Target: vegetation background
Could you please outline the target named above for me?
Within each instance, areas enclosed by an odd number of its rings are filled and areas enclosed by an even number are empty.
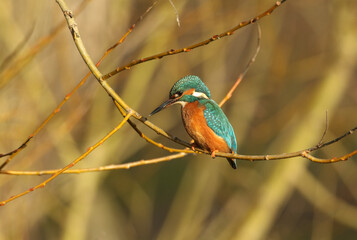
[[[254,162],[238,161],[238,170],[232,170],[224,159],[200,155],[125,170],[67,175],[61,175],[43,189],[20,198],[0,208],[0,239],[267,239],[355,239],[357,234],[357,158],[333,164],[317,164],[301,158],[286,160]],[[294,151],[314,146],[319,142],[326,125],[325,114],[327,109],[329,126],[324,140],[333,139],[356,126],[357,120],[357,27],[357,1],[300,0],[288,1],[270,15],[259,21],[262,30],[261,50],[255,62],[233,96],[223,107],[235,130],[240,154],[270,154]],[[14,59],[20,57],[65,18],[54,1],[23,1],[1,0],[0,5],[0,63],[6,64],[0,68],[0,153],[6,153],[18,147],[47,116],[88,71],[79,54],[66,27],[16,75],[8,75],[15,70],[8,57],[33,28],[33,32]],[[220,101],[231,87],[255,51],[257,39],[256,25],[250,25],[225,38],[191,51],[138,65],[111,78],[109,82],[130,106],[145,116],[165,100],[173,83],[187,74],[199,75],[210,89],[215,100]],[[274,4],[272,0],[236,1],[231,0],[191,1],[186,0],[174,1],[182,26],[177,25],[175,11],[168,0],[157,3],[153,9],[137,26],[127,40],[104,61],[100,69],[105,73],[132,60],[205,40],[261,13]],[[60,112],[30,144],[5,169],[34,170],[61,168],[72,161],[107,133],[122,120],[112,101],[93,77],[62,107]],[[82,38],[92,58],[96,60],[127,31],[136,20],[154,2],[140,0],[128,1],[108,0],[102,1],[92,0],[76,18]],[[122,129],[77,166],[81,168],[128,162],[164,156],[168,153],[145,142],[126,124]],[[48,177],[0,175],[0,196],[2,200],[36,185]],[[168,109],[150,118],[153,122],[174,135],[190,141],[181,123],[179,106]],[[353,135],[316,153],[320,157],[341,156],[356,149],[357,137]],[[156,140],[170,146],[177,146],[138,123],[139,128]],[[71,9],[76,9],[80,1],[66,1]]]

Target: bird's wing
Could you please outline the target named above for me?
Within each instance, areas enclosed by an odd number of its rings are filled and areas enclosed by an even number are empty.
[[[237,152],[237,145],[235,136],[234,131],[231,125],[226,116],[223,112],[221,108],[217,105],[217,103],[212,100],[205,100],[207,101],[203,104],[206,108],[203,113],[204,113],[204,117],[206,118],[207,124],[216,134],[224,139],[232,151]]]

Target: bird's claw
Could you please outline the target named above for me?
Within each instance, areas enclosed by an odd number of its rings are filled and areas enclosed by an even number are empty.
[[[195,148],[198,147],[194,140],[190,140],[192,141],[190,142],[192,151],[196,151]]]
[[[216,150],[215,150],[211,152],[211,157],[214,158],[215,158],[215,154],[220,151]]]

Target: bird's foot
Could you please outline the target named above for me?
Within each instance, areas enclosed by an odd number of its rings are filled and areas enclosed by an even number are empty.
[[[195,151],[197,150],[195,148],[199,146],[193,141],[195,140],[191,140],[190,145],[191,143],[191,148],[194,152]]]
[[[211,152],[211,157],[214,158],[215,158],[215,154],[220,151],[216,150],[215,150]]]

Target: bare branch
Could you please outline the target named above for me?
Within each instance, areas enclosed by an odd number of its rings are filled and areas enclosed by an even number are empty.
[[[328,112],[326,109],[326,115],[325,124],[325,128],[321,138],[318,144],[317,144],[318,146],[322,144],[323,142],[323,140],[327,132],[328,128]]]
[[[0,74],[6,66],[7,67],[11,62],[18,54],[24,47],[32,35],[34,30],[34,24],[31,29],[28,32],[23,39],[9,55],[0,63]]]
[[[219,104],[220,107],[222,107],[225,102],[231,98],[233,93],[236,89],[248,71],[251,65],[254,63],[257,56],[260,50],[261,32],[261,30],[259,24],[257,23],[258,34],[257,45],[255,53],[250,60],[246,66],[243,72],[241,73],[233,86],[227,94],[222,100]]]
[[[173,0],[169,0],[169,1],[175,12],[176,18],[177,23],[180,28],[180,24],[181,26],[180,22],[179,15],[177,10],[173,2],[171,1]]]
[[[52,176],[36,186],[29,189],[28,190],[21,193],[13,196],[5,200],[0,202],[0,206],[3,206],[7,203],[33,191],[40,188],[45,187],[46,184],[50,182],[65,171],[70,168],[74,166],[79,162],[85,158],[87,156],[95,149],[102,144],[116,132],[124,125],[131,116],[133,114],[129,113],[120,123],[117,127],[116,127],[104,137],[102,139],[92,146],[88,148],[86,152],[69,164],[68,165],[52,174]]]
[[[302,157],[307,159],[313,162],[320,163],[332,163],[340,161],[345,161],[357,154],[357,150],[356,150],[341,157],[328,159],[323,159],[315,157],[310,154],[309,153],[317,150],[336,142],[341,140],[349,135],[353,134],[353,133],[357,128],[357,126],[349,131],[345,134],[335,139],[330,141],[322,146],[317,146],[313,148],[290,153],[286,153],[273,155],[247,155],[233,154],[221,153],[217,152],[215,156],[226,157],[230,157],[235,158],[241,160],[258,161],[273,160],[279,160],[298,157]],[[93,168],[82,169],[72,170],[66,170],[62,173],[72,174],[101,171],[112,170],[127,169],[138,166],[154,164],[165,161],[170,161],[174,159],[181,158],[185,156],[189,153],[193,153],[195,152],[190,150],[184,149],[180,150],[176,149],[179,153],[163,157],[147,160],[141,160],[129,163],[113,165],[104,166]],[[55,174],[62,169],[56,169],[55,170],[29,171],[0,170],[0,174],[15,175],[44,175]],[[211,153],[198,149],[199,153],[205,153],[209,155]],[[105,140],[97,143],[99,145],[103,143],[106,139],[110,137],[108,133]],[[158,147],[162,148],[169,151],[171,150],[166,147],[158,145]],[[147,138],[148,142],[152,143],[149,138]],[[128,122],[131,120],[126,116]],[[152,144],[156,145],[155,143]]]
[[[86,76],[68,93],[62,101],[51,113],[40,125],[24,142],[20,147],[8,153],[0,154],[0,158],[7,156],[11,156],[0,166],[0,170],[4,168],[20,151],[26,147],[28,143],[32,140],[32,138],[36,136],[53,117],[59,112],[61,108],[79,88],[85,83],[87,79],[91,74],[89,71]],[[107,50],[99,60],[96,65],[98,67],[101,63],[107,56],[110,53],[118,46],[125,41],[125,40],[133,30],[138,23],[146,16],[156,4],[158,2],[154,2],[137,20],[129,29],[120,40],[115,43],[114,45],[107,49]],[[76,11],[80,12],[89,1],[88,0],[84,0]],[[57,31],[56,29],[50,36],[52,39],[57,32]],[[61,25],[55,28],[55,29],[60,28]]]
[[[124,118],[119,125],[103,138],[70,164],[61,169],[47,171],[37,171],[43,174],[53,174],[52,176],[38,185],[12,197],[4,201],[0,202],[0,206],[4,205],[9,202],[39,188],[43,187],[59,175],[65,172],[70,173],[75,173],[75,171],[89,172],[116,169],[126,169],[138,166],[152,164],[159,162],[172,160],[187,155],[187,153],[200,153],[211,154],[198,148],[194,151],[187,149],[173,149],[156,142],[142,133],[130,119],[132,116],[140,121],[146,126],[161,135],[186,147],[190,147],[190,144],[177,138],[167,133],[163,130],[150,122],[144,117],[127,105],[105,80],[111,76],[111,73],[104,76],[97,68],[103,58],[95,65],[92,61],[84,46],[79,33],[78,28],[72,13],[68,8],[63,0],[56,0],[61,9],[65,17],[76,46],[84,61],[98,81],[115,103]],[[132,127],[143,139],[156,146],[171,152],[180,152],[176,154],[160,158],[148,160],[143,160],[131,163],[106,166],[96,168],[75,170],[67,171],[93,151],[97,147],[110,137],[123,126],[127,121]],[[357,128],[357,126],[345,134],[335,139],[325,143],[320,143],[314,147],[300,151],[273,155],[246,155],[222,153],[216,153],[215,155],[221,157],[228,157],[243,160],[257,161],[258,160],[274,160],[298,157],[303,157],[315,162],[325,163],[330,162],[343,161],[357,154],[356,150],[339,158],[325,159],[320,159],[313,156],[309,153],[334,143],[353,133]],[[276,8],[286,1],[282,0],[263,13],[248,21],[241,23],[234,28],[219,35],[216,35],[207,40],[179,50],[173,50],[152,56],[148,58],[139,60],[136,62],[132,62],[128,65],[124,66],[122,70],[117,69],[113,75],[123,70],[140,63],[170,55],[189,51],[193,49],[210,43],[211,42],[232,34],[238,29],[248,25],[257,21],[261,18],[270,14]],[[259,50],[260,35],[259,33],[258,46],[255,54],[240,77],[227,95],[228,100],[248,70],[250,65],[253,63]],[[0,171],[0,173],[7,174],[16,173],[13,171]],[[115,44],[114,46],[108,49],[108,52],[115,48],[119,44]],[[14,154],[22,149],[23,147],[14,150]],[[22,171],[21,175],[25,175],[28,171]]]
[[[357,151],[354,151],[342,157],[338,158],[329,159],[329,160],[310,157],[309,153],[316,151],[316,150],[320,149],[337,142],[350,135],[354,133],[357,129],[357,127],[354,127],[354,128],[350,130],[341,136],[334,139],[330,141],[314,147],[299,151],[290,153],[286,153],[271,155],[248,155],[232,154],[216,152],[216,156],[234,158],[241,160],[259,161],[266,160],[277,160],[289,158],[300,157],[308,158],[309,160],[320,163],[334,162],[347,160],[349,158],[357,154]],[[204,153],[208,154],[210,153],[206,152]]]
[[[279,6],[287,0],[282,1],[278,1],[271,7],[267,10],[260,14],[255,17],[251,18],[250,20],[244,21],[235,26],[235,27],[224,32],[213,36],[206,40],[180,49],[175,50],[173,49],[157,54],[147,57],[139,59],[134,60],[127,64],[123,66],[117,68],[109,73],[108,73],[103,76],[103,81],[109,78],[122,71],[127,70],[134,66],[144,62],[160,59],[167,56],[181,53],[190,51],[196,48],[204,46],[212,42],[220,39],[227,36],[231,36],[237,30],[246,26],[254,23],[258,21],[262,18],[269,15]]]
[[[308,148],[308,152],[311,152],[324,147],[332,144],[339,141],[344,138],[352,134],[357,130],[357,126],[353,128],[347,132],[345,134],[330,141],[322,144],[316,145],[316,146],[309,149]]]
[[[31,62],[31,60],[53,40],[66,24],[65,23],[67,22],[63,21],[62,22],[57,25],[57,26],[53,28],[49,35],[45,36],[39,40],[22,56],[14,60],[8,68],[4,69],[0,69],[0,87],[7,83],[10,80],[20,72],[27,64]],[[83,0],[76,10],[75,11],[76,15],[80,14],[91,0]]]
[[[128,169],[135,167],[154,164],[172,160],[174,159],[181,158],[187,155],[186,153],[175,153],[177,154],[168,155],[168,156],[151,159],[145,160],[141,160],[128,163],[119,164],[115,164],[104,166],[97,167],[93,168],[77,169],[69,169],[64,171],[63,174],[76,174],[94,172],[113,170]],[[54,170],[32,171],[20,171],[6,170],[2,170],[1,169],[0,174],[13,175],[31,176],[35,175],[39,176],[46,175],[50,175],[55,173],[61,170],[62,169],[54,169]]]

